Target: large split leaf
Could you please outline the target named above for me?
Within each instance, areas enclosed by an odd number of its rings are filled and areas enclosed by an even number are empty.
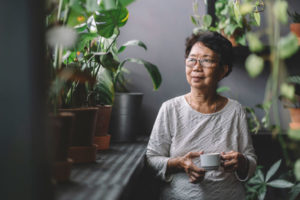
[[[101,36],[108,38],[112,36],[114,32],[115,28],[121,27],[125,25],[128,19],[129,14],[127,9],[124,7],[118,7],[120,8],[110,10],[106,10],[100,11],[100,13],[94,16],[95,21],[97,26],[98,32]]]

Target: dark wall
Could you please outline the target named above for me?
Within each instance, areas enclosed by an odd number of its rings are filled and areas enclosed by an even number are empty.
[[[0,137],[1,149],[0,153],[1,163],[0,169],[1,175],[1,185],[0,189],[1,199],[14,200],[18,199],[31,200],[52,199],[50,179],[50,170],[46,152],[45,131],[44,126],[45,122],[44,118],[45,114],[45,86],[44,82],[45,78],[44,51],[44,29],[43,14],[44,1],[38,0],[31,0],[27,1],[17,0],[15,1],[1,1],[0,12],[0,58],[1,62],[0,67]]]
[[[128,22],[121,30],[121,35],[118,41],[120,45],[125,42],[132,39],[138,39],[144,41],[148,47],[148,52],[136,47],[129,47],[121,56],[121,58],[130,57],[136,57],[151,61],[159,67],[163,80],[161,87],[158,91],[153,91],[151,81],[146,71],[143,66],[135,64],[126,64],[126,68],[130,69],[130,90],[135,91],[144,92],[144,100],[142,108],[143,120],[145,130],[141,131],[145,134],[150,134],[156,115],[161,104],[166,100],[179,95],[189,92],[189,86],[186,81],[185,77],[184,54],[184,48],[185,38],[191,34],[193,29],[193,25],[190,20],[192,13],[192,0],[153,0],[149,1],[145,0],[138,0],[128,7],[130,15]],[[235,64],[232,74],[221,82],[220,85],[225,85],[230,87],[231,91],[223,95],[239,100],[244,105],[253,106],[261,102],[264,97],[264,88],[268,69],[265,69],[264,74],[254,79],[250,78],[247,74],[244,68],[243,62],[240,61]],[[289,0],[289,7],[294,11],[297,7],[300,11],[300,1]],[[283,110],[282,118],[285,127],[288,125],[289,118],[285,110]],[[200,10],[201,14],[206,12],[206,8],[203,3],[203,1],[199,1],[201,6]],[[282,29],[283,34],[288,32],[288,27]],[[263,115],[262,111],[258,111],[259,116]],[[294,70],[295,74],[300,70]],[[263,20],[262,25],[266,24]]]

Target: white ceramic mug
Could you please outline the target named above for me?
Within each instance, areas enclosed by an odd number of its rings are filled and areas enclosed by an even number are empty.
[[[206,170],[217,170],[219,168],[220,164],[220,153],[206,153],[208,154],[204,154],[200,155],[200,160],[201,168],[204,168]]]

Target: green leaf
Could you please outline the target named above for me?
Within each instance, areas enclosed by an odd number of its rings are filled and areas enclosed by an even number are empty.
[[[287,82],[289,83],[298,84],[300,85],[300,76],[290,76],[287,78]]]
[[[266,184],[269,186],[277,188],[290,188],[294,186],[294,184],[288,181],[280,179],[279,179],[272,181]]]
[[[293,187],[290,192],[290,195],[289,200],[295,200],[300,193],[300,183],[299,183]],[[300,174],[300,169],[299,172]],[[299,179],[300,181],[300,178]]]
[[[267,190],[267,189],[266,185],[263,185],[261,189],[259,191],[258,200],[264,200]]]
[[[266,182],[276,173],[280,166],[281,162],[281,160],[279,160],[271,166],[266,175],[266,179],[265,180]]]
[[[121,27],[125,25],[128,19],[129,14],[127,9],[125,7],[121,7],[113,10],[109,10],[101,11],[99,14],[95,15],[94,16],[95,21],[97,26],[97,29],[100,35],[107,38],[111,37],[113,35],[115,28],[117,28]]]
[[[295,162],[294,169],[294,173],[297,180],[300,181],[300,159],[299,159]],[[299,135],[299,130],[298,133]]]
[[[191,20],[194,25],[197,26],[198,26],[198,25],[195,18],[193,17],[195,16],[191,16]]]
[[[220,93],[230,91],[230,88],[225,86],[221,86],[223,87],[219,87],[216,91],[218,93]]]
[[[139,46],[145,49],[146,51],[147,49],[147,47],[142,41],[138,40],[131,40],[129,41],[124,44],[119,48],[118,53],[119,53],[123,52],[126,48],[128,46]]]
[[[98,8],[97,0],[86,0],[86,8],[88,12],[93,12],[99,9]]]
[[[79,36],[78,43],[77,41],[76,49],[77,51],[81,51],[90,41],[99,36],[98,35],[97,33],[80,33]]]
[[[281,23],[286,24],[288,22],[288,18],[287,11],[288,5],[286,1],[279,0],[281,1],[276,1],[273,8],[273,12],[275,16]]]
[[[264,64],[264,59],[254,54],[251,54],[251,55],[247,57],[245,65],[246,65],[246,69],[250,77],[254,78],[258,76],[263,70]]]
[[[86,11],[80,3],[81,2],[77,2],[72,6],[70,7],[69,14],[67,20],[67,25],[71,27],[73,27],[80,24],[84,23],[87,19],[87,16]]]
[[[102,0],[103,5],[106,11],[107,10],[117,9],[117,5],[116,0]]]
[[[288,132],[289,139],[290,138],[294,140],[299,141],[300,141],[300,130],[289,129]]]
[[[295,95],[295,89],[294,85],[291,85],[286,83],[282,83],[280,87],[280,94],[286,98],[290,100],[293,100]]]
[[[250,3],[243,3],[240,7],[240,13],[243,15],[245,15],[252,12],[253,10],[253,5]]]
[[[286,36],[281,38],[278,43],[278,46],[280,58],[284,59],[288,58],[297,52],[298,48],[298,40],[296,36],[292,33],[290,33],[290,34]]]
[[[264,178],[263,173],[259,168],[257,171],[257,175],[259,179],[263,182],[264,182]]]
[[[211,26],[212,22],[212,17],[209,15],[207,14],[203,16],[203,25],[205,28],[209,28],[207,27]]]
[[[234,31],[238,28],[238,25],[234,24],[230,24],[226,26],[224,30],[225,34],[229,36],[233,35]]]
[[[77,32],[80,33],[86,30],[87,26],[87,25],[88,24],[85,23],[81,24],[77,26],[74,27]]]
[[[258,12],[256,12],[252,15],[254,15],[254,18],[257,25],[260,26],[261,18],[260,13]]]
[[[125,63],[128,62],[132,62],[140,64],[143,64],[144,66],[147,70],[152,80],[153,84],[154,91],[155,90],[156,90],[160,87],[162,80],[161,75],[157,67],[153,64],[147,61],[141,59],[133,58],[129,58],[125,60],[120,64],[119,68],[122,68]]]
[[[125,7],[126,7],[130,4],[134,2],[136,0],[119,0],[120,3]]]
[[[263,45],[257,36],[253,33],[248,32],[246,36],[248,41],[250,50],[253,52],[258,52],[262,51],[264,47]]]
[[[234,8],[234,14],[237,22],[238,20],[239,22],[239,20],[241,16],[240,9],[240,5],[238,1],[236,1],[233,8]]]
[[[111,52],[108,52],[110,53],[101,56],[100,59],[101,63],[103,67],[110,70],[111,71],[115,72],[117,69],[120,63],[116,60],[114,58]]]

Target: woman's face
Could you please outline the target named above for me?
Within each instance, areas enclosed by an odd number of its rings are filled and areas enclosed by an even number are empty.
[[[228,70],[228,66],[223,67],[219,66],[219,59],[217,54],[212,50],[203,45],[204,44],[200,42],[196,42],[193,46],[187,59],[186,60],[186,76],[187,80],[191,87],[198,89],[205,89],[212,88],[212,89],[217,87],[217,83],[224,77]]]

